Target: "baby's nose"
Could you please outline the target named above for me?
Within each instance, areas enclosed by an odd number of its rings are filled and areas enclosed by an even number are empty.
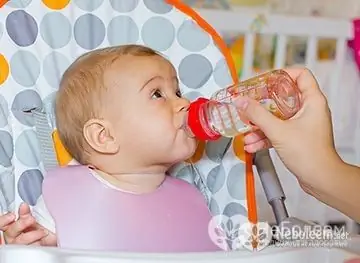
[[[181,98],[179,98],[176,103],[176,106],[175,107],[177,112],[185,112],[189,110],[190,103],[187,99]]]
[[[189,105],[185,105],[187,106],[182,106],[179,111],[188,111],[189,109]]]

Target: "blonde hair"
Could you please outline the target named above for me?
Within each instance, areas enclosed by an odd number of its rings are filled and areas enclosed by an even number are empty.
[[[123,56],[127,55],[134,56],[156,56],[160,54],[148,47],[137,45],[122,45],[124,46],[109,47],[88,52],[76,59],[64,73],[56,97],[55,106],[56,124],[60,139],[63,145],[72,157],[82,164],[88,163],[88,154],[89,147],[83,135],[83,128],[86,122],[92,118],[101,118],[100,114],[101,110],[101,103],[99,103],[108,89],[104,84],[104,74],[106,70],[110,68],[113,63]]]

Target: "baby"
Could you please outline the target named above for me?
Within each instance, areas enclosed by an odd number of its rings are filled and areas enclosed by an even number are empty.
[[[171,177],[166,173],[171,166],[192,156],[196,148],[196,140],[188,136],[183,126],[189,104],[189,101],[181,96],[176,71],[169,61],[152,49],[137,45],[127,45],[96,50],[81,56],[64,73],[56,99],[56,119],[58,132],[65,147],[69,152],[81,165],[58,168],[48,173],[43,182],[43,195],[31,214],[28,205],[21,205],[18,219],[12,214],[2,215],[0,222],[6,222],[2,228],[7,243],[20,244],[35,244],[68,248],[141,252],[173,252],[214,251],[220,249],[211,240],[208,233],[208,226],[211,216],[204,198],[195,187],[182,180]]]

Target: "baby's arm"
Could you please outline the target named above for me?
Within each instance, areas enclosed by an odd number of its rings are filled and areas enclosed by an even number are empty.
[[[15,218],[15,214],[11,213],[6,214],[0,217],[0,230],[2,230],[4,234],[4,239],[7,244],[35,245],[48,246],[57,246],[57,239],[55,234],[44,227],[38,223],[35,218],[31,213],[30,208],[27,204],[21,204],[19,208],[19,216],[17,220]]]

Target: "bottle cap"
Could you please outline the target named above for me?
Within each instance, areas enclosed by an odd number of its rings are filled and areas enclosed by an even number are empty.
[[[209,140],[213,141],[218,139],[222,136],[221,135],[213,130],[210,126],[207,119],[204,115],[204,110],[203,106],[209,101],[209,99],[203,98],[198,98],[198,99],[191,103],[189,108],[188,115],[188,125],[190,129],[196,138],[197,138],[204,141]]]

